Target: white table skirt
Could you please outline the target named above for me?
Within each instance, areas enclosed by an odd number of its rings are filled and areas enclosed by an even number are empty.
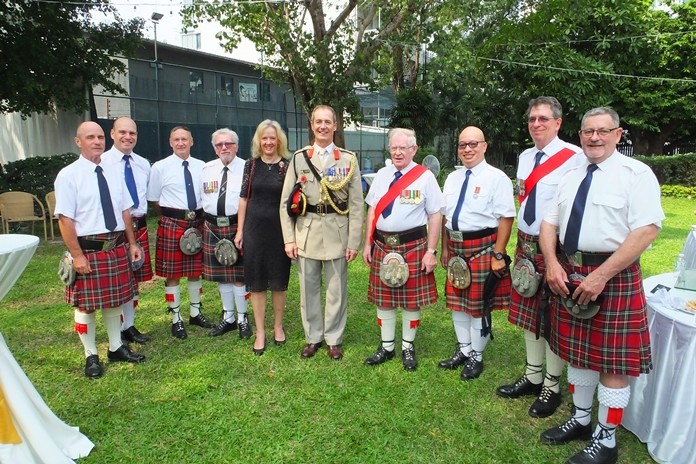
[[[652,372],[631,380],[631,401],[624,413],[623,426],[645,443],[650,454],[657,462],[673,464],[696,463],[696,316],[663,305],[649,298],[648,311],[653,367]],[[677,274],[669,273],[648,278],[643,282],[647,296],[658,283],[673,288]],[[696,293],[672,288],[672,292],[687,300],[696,300]]]
[[[4,298],[17,280],[32,257],[39,242],[39,238],[31,235],[13,234],[0,234],[0,301]]]

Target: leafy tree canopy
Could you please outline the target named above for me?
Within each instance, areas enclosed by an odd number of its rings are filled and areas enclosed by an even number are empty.
[[[33,112],[46,113],[58,108],[78,112],[88,108],[85,89],[91,86],[101,85],[109,92],[126,93],[125,89],[109,79],[117,73],[125,71],[125,65],[113,56],[132,56],[141,39],[142,19],[122,21],[111,6],[99,0],[84,0],[75,3],[28,0],[5,0],[0,3],[0,107],[1,112],[20,112],[24,117]],[[93,10],[113,15],[112,23],[95,25],[90,17]]]

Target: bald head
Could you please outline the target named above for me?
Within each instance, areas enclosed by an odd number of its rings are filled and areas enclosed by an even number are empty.
[[[131,154],[137,142],[137,127],[135,122],[129,117],[120,117],[115,120],[110,135],[116,148],[123,154]]]
[[[88,121],[79,125],[76,133],[75,142],[79,149],[82,156],[91,161],[98,164],[100,161],[100,157],[104,150],[105,137],[102,129],[96,122]]]
[[[478,128],[474,126],[470,126],[463,129],[458,138],[458,156],[463,165],[469,170],[484,160],[484,157],[487,146],[483,132]]]

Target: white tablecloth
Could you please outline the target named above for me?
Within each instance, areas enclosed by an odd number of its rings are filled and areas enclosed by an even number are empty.
[[[652,291],[658,283],[672,288],[676,280],[676,274],[671,273],[650,277],[644,281],[645,292],[648,297],[648,310],[653,362],[653,372],[631,379],[631,402],[624,412],[623,426],[645,443],[650,454],[657,462],[675,464],[696,463],[696,316],[667,306],[650,297]],[[696,293],[673,288],[669,292],[687,300],[696,300]]]
[[[17,444],[0,443],[0,464],[14,464],[53,463],[57,464],[72,463],[74,459],[87,456],[94,445],[88,438],[80,433],[78,428],[69,426],[56,417],[43,400],[14,358],[5,342],[4,337],[0,333],[0,388],[5,401],[0,406],[10,417],[21,442]],[[39,237],[27,235],[0,235],[0,301],[4,297],[17,280],[32,257],[39,242]]]

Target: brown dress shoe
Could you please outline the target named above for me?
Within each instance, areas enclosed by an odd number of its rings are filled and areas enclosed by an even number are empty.
[[[317,343],[308,343],[304,348],[301,353],[301,357],[304,358],[310,358],[314,356],[318,350],[323,344],[323,342],[319,342]]]
[[[328,356],[333,360],[337,361],[341,360],[343,356],[342,349],[341,345],[329,345],[327,346],[328,350]]]

